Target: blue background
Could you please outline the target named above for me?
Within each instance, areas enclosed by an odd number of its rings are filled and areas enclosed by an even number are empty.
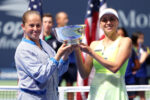
[[[17,27],[17,23],[21,23],[21,17],[19,17],[20,15],[13,16],[9,14],[9,9],[7,10],[1,8],[3,6],[7,4],[8,6],[14,4],[19,5],[22,3],[16,3],[22,1],[27,1],[21,5],[23,5],[20,9],[17,5],[16,8],[18,10],[23,9],[21,13],[23,14],[27,9],[28,5],[28,0],[0,0],[0,67],[2,70],[4,67],[11,68],[9,67],[14,68],[14,57],[15,49],[21,39],[22,35],[23,31],[22,33],[21,27]],[[122,12],[118,14],[120,15],[122,13],[123,14],[126,19],[124,21],[121,17],[120,20],[120,25],[126,28],[130,36],[133,32],[137,31],[141,31],[144,33],[145,37],[145,45],[150,46],[150,39],[149,41],[150,33],[150,6],[149,8],[150,1],[148,0],[107,0],[107,4],[109,8],[110,7],[115,8],[117,11]],[[60,11],[65,11],[67,14],[68,12],[69,20],[69,25],[78,24],[82,24],[84,23],[85,13],[86,15],[87,1],[89,0],[43,0],[43,12],[48,12],[52,14],[55,18],[55,14]],[[11,42],[8,46],[4,47],[1,46],[2,44],[6,44],[4,43],[2,43],[2,38],[6,37],[6,43],[9,41]],[[127,20],[127,19],[131,17],[130,12],[134,12],[135,14],[134,18],[130,19]],[[12,33],[7,34],[6,31],[4,34],[4,30],[7,31],[3,28],[5,28],[8,30],[12,30]],[[142,25],[141,26],[137,25],[137,21],[138,22]],[[17,34],[15,33],[19,34],[17,36],[13,36],[13,34]],[[7,25],[9,22],[10,27],[7,27]],[[133,24],[134,22],[134,27],[130,24],[132,23]],[[128,23],[128,25],[123,24],[125,23]],[[9,2],[5,3],[3,3],[7,1]],[[14,24],[14,28],[12,28],[13,26]],[[10,10],[12,9],[11,7]],[[16,11],[15,9],[14,12]],[[142,24],[145,23],[147,24]]]

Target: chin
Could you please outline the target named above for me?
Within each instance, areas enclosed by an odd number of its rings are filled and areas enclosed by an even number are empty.
[[[114,32],[111,30],[109,31],[104,31],[108,34],[112,34]]]
[[[32,39],[34,40],[38,40],[39,39],[39,35],[38,37],[36,36],[37,37],[33,36]]]

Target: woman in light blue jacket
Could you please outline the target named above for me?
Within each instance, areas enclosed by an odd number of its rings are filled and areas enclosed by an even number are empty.
[[[15,60],[19,81],[19,85],[20,89],[18,97],[18,100],[58,100],[58,77],[62,75],[63,73],[67,71],[68,67],[68,56],[73,50],[73,46],[68,46],[64,43],[59,49],[57,53],[44,41],[39,39],[39,36],[41,32],[41,25],[42,27],[41,17],[39,13],[35,11],[28,11],[24,13],[22,20],[23,23],[22,26],[24,32],[24,36],[21,41],[16,50],[15,56]]]

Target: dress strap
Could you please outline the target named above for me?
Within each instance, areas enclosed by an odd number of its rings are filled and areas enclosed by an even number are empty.
[[[114,44],[114,46],[118,46],[119,43],[121,38],[123,37],[118,37]]]
[[[97,46],[96,46],[94,50],[96,52],[101,51],[105,48],[104,47],[102,43],[103,40],[101,40]]]

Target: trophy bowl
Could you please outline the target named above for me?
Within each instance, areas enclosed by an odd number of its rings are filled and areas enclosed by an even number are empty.
[[[55,33],[56,39],[60,42],[68,41],[67,42],[67,44],[71,44],[69,45],[75,44],[79,44],[85,32],[85,25],[81,24],[83,25],[72,25],[61,27],[57,27],[53,29],[54,31],[54,35]]]

